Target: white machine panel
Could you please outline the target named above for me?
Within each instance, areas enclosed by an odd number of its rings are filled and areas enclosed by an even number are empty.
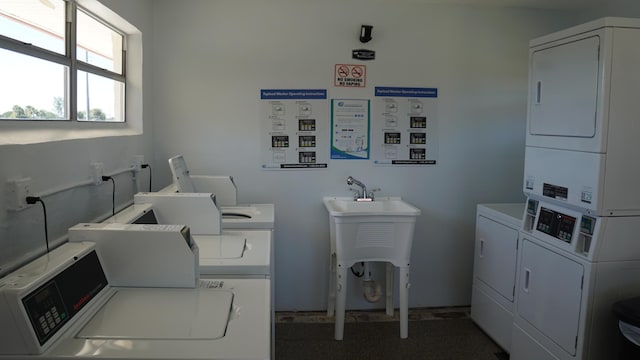
[[[195,175],[191,174],[187,167],[186,161],[182,155],[178,155],[168,159],[175,186],[176,191],[183,193],[213,193],[216,197],[220,206],[232,206],[237,205],[237,188],[231,176],[199,175]]]
[[[103,257],[103,266],[110,282],[114,286],[159,287],[195,287],[199,277],[199,250],[197,245],[192,239],[188,227],[181,225],[156,225],[101,223],[97,224],[81,223],[68,229],[69,242],[75,242],[94,241],[100,253]]]
[[[169,165],[174,181],[177,185],[178,191],[186,193],[193,193],[197,192],[195,187],[192,182],[190,178],[188,169],[185,161],[182,155],[178,155],[168,159]]]
[[[513,299],[513,289],[515,282],[518,237],[519,231],[519,227],[510,227],[493,219],[486,217],[486,215],[479,214],[477,218],[476,251],[474,276],[484,282],[502,296],[511,302]]]
[[[513,319],[515,282],[517,267],[517,254],[519,231],[521,226],[524,209],[524,204],[479,204],[477,208],[476,225],[476,234],[471,312],[471,318],[506,351],[510,352],[511,338],[511,330]]]
[[[522,244],[523,248],[521,269],[519,281],[517,311],[520,316],[557,343],[563,350],[572,355],[576,353],[576,340],[578,333],[578,323],[580,315],[580,306],[582,298],[582,279],[584,272],[583,267],[578,263],[533,243],[524,237]]]
[[[533,135],[540,135],[591,138],[595,136],[596,124],[596,109],[597,97],[600,39],[598,35],[567,42],[561,46],[557,45],[540,49],[534,48],[531,55],[531,84],[533,88],[531,90],[529,132]]]
[[[185,224],[190,227],[192,234],[220,234],[222,230],[222,222],[220,210],[217,204],[215,195],[208,193],[171,193],[149,192],[141,192],[134,195],[134,204],[138,205],[147,204],[153,205],[155,215],[159,223],[164,224]]]
[[[227,290],[216,291],[157,288],[146,289],[134,288],[121,288],[110,299],[86,324],[77,334],[77,338],[90,339],[110,339],[121,338],[155,340],[204,339],[219,339],[224,336],[232,308],[233,293]],[[208,311],[199,312],[200,304],[207,304]],[[194,308],[199,315],[194,317]]]
[[[634,75],[640,51],[636,45],[640,39],[640,19],[604,18],[529,41],[529,94],[526,145],[568,150],[606,153],[609,142],[618,141],[610,136],[611,129],[618,128],[638,134],[633,114],[637,114],[640,107],[639,102],[611,103],[611,99],[640,91],[640,76]],[[626,77],[624,81],[612,81],[619,76]]]
[[[603,212],[604,203],[601,195],[602,191],[600,184],[605,184],[605,158],[602,154],[570,151],[533,147],[526,147],[525,152],[525,166],[523,190],[526,194],[533,195],[537,198],[543,198],[562,205],[588,209],[592,213]]]
[[[200,253],[200,272],[202,276],[208,275],[245,277],[252,276],[271,277],[271,257],[272,251],[271,246],[271,230],[227,230],[221,235],[194,235],[194,240],[198,245]]]

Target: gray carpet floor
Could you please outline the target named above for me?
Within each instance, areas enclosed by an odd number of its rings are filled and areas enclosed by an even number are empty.
[[[409,338],[399,339],[399,323],[395,321],[377,321],[368,317],[366,321],[349,321],[345,322],[344,341],[334,341],[334,323],[324,321],[280,321],[276,322],[275,354],[277,360],[300,359],[314,360],[318,359],[385,359],[466,360],[501,360],[508,359],[508,355],[489,338],[481,329],[476,326],[468,316],[447,316],[434,318],[419,316],[417,320],[409,320]]]

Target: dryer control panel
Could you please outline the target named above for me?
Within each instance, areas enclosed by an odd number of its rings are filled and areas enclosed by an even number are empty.
[[[576,218],[544,207],[541,207],[536,229],[546,234],[554,237],[570,244],[571,242],[576,223]]]

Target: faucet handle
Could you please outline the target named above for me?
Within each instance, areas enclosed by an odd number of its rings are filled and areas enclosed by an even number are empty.
[[[352,188],[349,188],[349,190],[353,192],[354,200],[359,198],[361,196],[360,191]]]
[[[379,191],[382,189],[380,188],[373,188],[375,189],[371,189],[368,195],[369,198],[373,199],[375,198],[374,193],[375,192]]]

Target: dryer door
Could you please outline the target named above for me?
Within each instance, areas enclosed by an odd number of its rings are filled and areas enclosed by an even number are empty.
[[[541,246],[525,238],[523,242],[522,257],[518,290],[517,314],[572,356],[576,354],[576,342],[581,308],[583,268],[581,264]]]
[[[533,51],[531,55],[531,80],[530,119],[529,130],[532,135],[541,135],[591,138],[595,135],[596,121],[596,107],[598,88],[599,47],[599,36],[593,36],[588,38],[540,50]]]

